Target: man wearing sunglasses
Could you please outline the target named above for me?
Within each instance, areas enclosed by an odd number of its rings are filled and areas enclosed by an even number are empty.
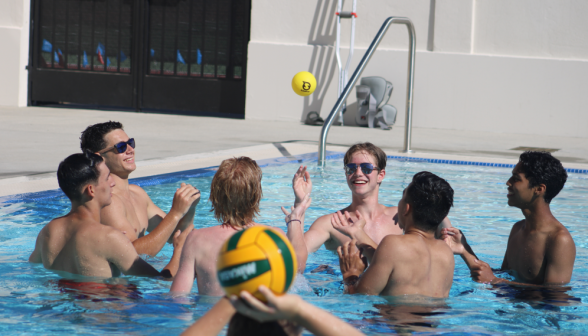
[[[174,231],[179,230],[183,231],[193,227],[193,220],[196,206],[200,198],[200,192],[192,186],[182,183],[180,188],[175,193],[171,209],[167,215],[157,206],[153,202],[142,188],[136,185],[129,184],[129,175],[136,169],[135,158],[135,140],[126,134],[121,123],[111,121],[90,126],[81,134],[81,147],[84,151],[88,150],[102,156],[116,183],[112,193],[112,203],[101,211],[101,223],[120,230],[132,241],[137,253],[155,256],[171,238]]]
[[[110,204],[112,199],[112,190],[115,185],[114,178],[100,156],[90,152],[71,155],[61,162],[58,168],[57,175],[59,186],[71,202],[71,210],[67,215],[53,219],[40,232],[36,241],[34,250],[29,258],[31,263],[42,263],[47,269],[94,277],[107,278],[120,275],[157,276],[169,277],[174,274],[172,270],[179,261],[184,242],[191,230],[187,229],[182,233],[176,232],[174,236],[174,252],[169,264],[160,272],[141,259],[130,241],[119,230],[100,224],[101,210]]]
[[[329,214],[318,218],[304,235],[308,253],[314,252],[324,244],[327,249],[334,251],[345,243],[350,241],[358,227],[334,227],[332,223],[337,215],[345,216],[352,222],[362,219],[365,225],[361,231],[366,233],[377,245],[386,235],[399,235],[403,233],[398,223],[396,206],[387,206],[380,204],[378,200],[379,188],[386,175],[386,165],[387,157],[383,150],[371,143],[367,142],[352,145],[344,156],[344,170],[348,186],[352,194],[352,204],[334,214]],[[442,227],[452,227],[449,219],[445,218],[439,227],[437,234],[439,237]],[[303,194],[295,189],[296,199],[302,198]],[[307,184],[311,185],[309,175]]]

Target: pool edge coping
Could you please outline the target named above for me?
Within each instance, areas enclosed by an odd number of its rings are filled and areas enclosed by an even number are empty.
[[[259,162],[261,167],[273,164],[283,164],[295,161],[304,162],[311,162],[316,161],[317,153],[315,145],[283,142],[252,146],[159,159],[137,161],[137,170],[129,181],[137,183],[141,180],[192,172],[196,174],[197,170],[208,171],[218,166],[223,159],[246,154]],[[437,153],[418,152],[416,153],[394,153],[386,156],[389,159],[414,162],[422,162],[444,164],[513,168],[519,159],[471,156]],[[58,191],[57,179],[54,173],[37,176],[22,176],[5,179],[0,179],[0,204],[12,198],[28,198],[34,194],[51,191]],[[570,163],[562,162],[568,173],[588,174],[588,164]],[[328,156],[342,156],[348,147],[344,146],[328,146]],[[16,192],[6,193],[6,187]]]

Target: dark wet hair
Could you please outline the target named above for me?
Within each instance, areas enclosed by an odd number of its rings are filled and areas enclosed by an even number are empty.
[[[94,183],[98,180],[100,173],[98,170],[97,165],[103,161],[102,157],[86,150],[86,154],[74,154],[69,156],[60,163],[57,171],[58,185],[71,201],[79,200],[82,195],[82,187],[90,183]]]
[[[81,142],[80,144],[82,151],[89,150],[94,153],[100,151],[106,147],[106,142],[103,137],[110,132],[117,129],[123,129],[123,125],[119,122],[113,121],[107,121],[109,122],[100,123],[89,126],[83,131],[80,138]]]
[[[384,151],[380,148],[369,142],[364,142],[366,143],[361,143],[355,144],[349,148],[345,154],[344,159],[345,166],[351,159],[352,155],[358,152],[365,152],[373,156],[379,169],[384,170],[386,166],[387,161],[387,157]]]
[[[560,161],[547,152],[531,151],[526,151],[519,156],[520,167],[525,176],[529,181],[529,189],[542,184],[546,185],[546,190],[544,194],[544,201],[549,204],[550,202],[563,188],[567,179],[567,173]]]
[[[287,321],[281,321],[259,322],[239,313],[235,313],[231,319],[228,326],[227,336],[287,336],[302,335],[302,328],[295,324]]]
[[[435,230],[437,227],[448,214],[450,209],[453,205],[453,199],[454,191],[447,181],[430,172],[423,171],[414,175],[412,182],[405,190],[407,201],[413,208],[413,218],[416,225],[428,231]]]

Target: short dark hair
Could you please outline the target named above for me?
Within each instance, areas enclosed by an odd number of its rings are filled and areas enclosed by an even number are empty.
[[[531,151],[526,151],[519,156],[520,167],[525,176],[529,181],[529,189],[542,184],[546,185],[546,190],[544,194],[544,201],[549,204],[550,202],[563,188],[567,179],[567,172],[559,160],[552,156],[549,152]]]
[[[355,144],[349,148],[345,154],[344,159],[345,166],[351,160],[351,156],[357,152],[365,152],[372,155],[375,159],[378,169],[384,170],[386,166],[387,161],[387,157],[384,151],[380,148],[369,142],[359,143]]]
[[[88,126],[82,133],[80,138],[81,142],[80,144],[82,151],[90,150],[92,153],[98,152],[106,147],[106,142],[103,137],[110,132],[117,129],[123,129],[123,125],[119,122],[113,121],[107,121],[109,122],[100,123]]]
[[[94,183],[98,180],[100,173],[97,167],[99,163],[103,162],[103,158],[87,150],[85,154],[74,154],[69,156],[60,163],[57,171],[58,185],[71,201],[75,201],[80,199],[82,195],[81,187],[90,183]]]
[[[253,319],[239,313],[235,313],[231,319],[228,326],[227,336],[249,336],[247,335],[256,336],[285,336],[302,335],[302,328],[295,324],[284,320],[264,322],[259,322]]]
[[[412,182],[405,190],[407,201],[413,208],[413,218],[416,225],[428,231],[435,230],[437,227],[448,214],[450,209],[453,205],[453,199],[454,191],[447,181],[432,173],[424,171],[414,175]]]

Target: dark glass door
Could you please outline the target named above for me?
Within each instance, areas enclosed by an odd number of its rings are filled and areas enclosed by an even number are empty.
[[[245,81],[247,46],[249,36],[250,0],[33,0],[33,24],[29,73],[29,93],[31,105],[52,104],[116,108],[173,113],[243,117],[245,104]]]

